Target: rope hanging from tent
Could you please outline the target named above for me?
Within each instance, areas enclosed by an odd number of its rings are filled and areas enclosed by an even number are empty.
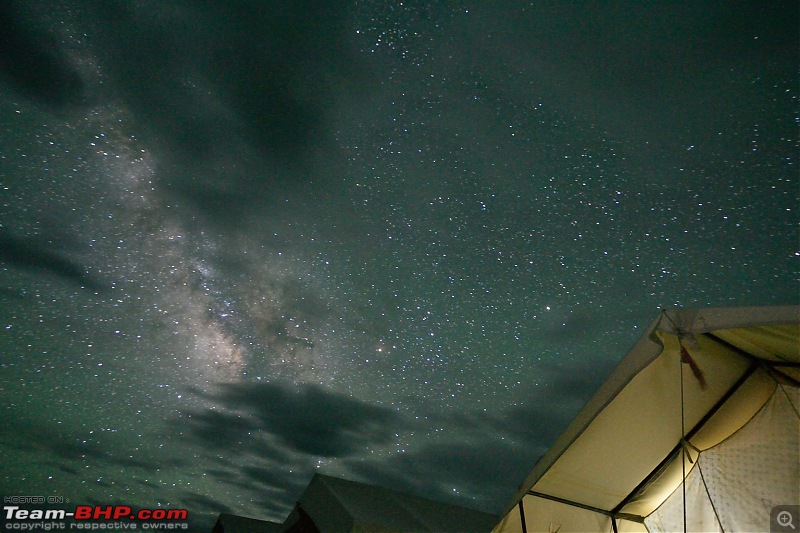
[[[666,309],[662,309],[662,314],[673,326],[677,333],[681,358],[681,362],[689,365],[702,390],[706,390],[707,386],[707,382],[703,371],[692,357],[686,347],[687,343],[693,349],[698,351],[701,349],[697,340],[694,335],[683,330],[669,315]],[[681,390],[681,398],[683,402],[683,387]],[[684,376],[681,371],[681,378]]]
[[[683,529],[684,533],[688,531],[686,495],[686,459],[692,462],[691,455],[687,453],[687,446],[691,446],[686,439],[685,391],[684,372],[683,365],[688,365],[702,390],[706,390],[708,385],[703,371],[686,348],[686,344],[692,345],[692,349],[701,350],[697,339],[690,333],[684,332],[672,319],[664,309],[663,315],[670,321],[677,331],[680,356],[680,391],[681,413],[681,435],[680,440],[681,454],[682,480],[681,484],[682,492],[683,522]]]
[[[685,344],[690,343],[698,350],[700,349],[696,339],[690,334],[685,333],[670,319],[678,331],[678,339],[680,355],[680,391],[681,413],[681,435],[680,440],[681,444],[682,480],[681,484],[682,492],[683,522],[683,529],[684,533],[688,532],[686,489],[686,480],[687,476],[686,467],[686,461],[694,463],[691,457],[691,454],[687,452],[687,447],[695,448],[686,440],[685,390],[684,371],[684,365],[688,365],[702,390],[706,390],[708,385],[704,373],[686,348]],[[706,485],[704,479],[702,484]],[[718,523],[719,518],[717,514]]]
[[[707,390],[707,382],[703,371],[691,356],[684,343],[685,334],[679,328],[678,333],[678,338],[680,353],[680,385],[681,407],[681,449],[682,471],[682,478],[683,528],[684,533],[688,532],[687,523],[686,488],[686,476],[687,478],[686,465],[687,455],[690,462],[694,462],[691,459],[691,454],[687,454],[687,447],[685,421],[685,403],[684,364],[688,365],[702,390]],[[691,339],[698,349],[697,341],[692,337]]]
[[[662,314],[676,329],[679,343],[680,359],[679,369],[680,375],[681,430],[680,442],[681,454],[682,480],[681,484],[682,492],[683,522],[683,532],[687,533],[686,484],[686,459],[687,453],[686,448],[685,407],[685,389],[683,368],[684,364],[688,364],[699,384],[701,389],[705,390],[707,386],[704,374],[700,368],[691,356],[684,345],[684,338],[686,334],[682,329],[669,315],[666,309],[662,309]],[[689,341],[699,349],[698,341],[691,335]]]
[[[680,385],[681,407],[681,445],[682,479],[681,485],[682,489],[683,519],[683,532],[687,533],[686,489],[686,454],[685,437],[686,433],[685,428],[685,403],[684,388],[683,365],[683,357],[680,366]],[[686,349],[684,349],[679,336],[679,341],[681,348],[681,356]]]
[[[688,532],[687,521],[686,488],[686,464],[687,458],[692,464],[691,454],[687,453],[687,447],[692,445],[686,439],[685,395],[684,365],[688,365],[702,390],[706,390],[708,385],[703,371],[691,356],[685,345],[685,340],[690,340],[696,349],[700,349],[696,339],[691,335],[686,339],[687,334],[681,331],[676,325],[678,332],[678,338],[680,354],[680,390],[681,412],[681,444],[682,478],[683,529],[684,533]]]
[[[697,379],[702,390],[706,390],[707,386],[707,382],[703,371],[691,356],[685,346],[681,337],[679,335],[679,339],[681,358],[681,362],[689,365],[695,378]]]

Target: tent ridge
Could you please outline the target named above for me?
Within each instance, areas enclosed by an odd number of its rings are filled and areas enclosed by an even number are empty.
[[[726,308],[684,308],[676,307],[662,309],[661,314],[657,320],[657,330],[676,335],[680,333],[706,333],[718,329],[746,327],[754,325],[778,325],[795,324],[800,322],[800,307],[795,305],[765,307],[761,306]]]

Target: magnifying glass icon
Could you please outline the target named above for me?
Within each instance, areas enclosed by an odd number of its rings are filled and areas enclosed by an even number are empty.
[[[793,517],[789,511],[785,511],[785,510],[778,513],[776,517],[778,524],[783,527],[789,527],[793,530],[796,529],[793,523]]]

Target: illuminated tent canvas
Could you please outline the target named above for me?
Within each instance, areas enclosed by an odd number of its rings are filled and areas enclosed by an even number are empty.
[[[543,531],[563,533],[581,531],[769,531],[770,511],[775,505],[800,504],[800,307],[683,309],[662,312],[553,446],[540,458],[511,501],[495,532]]]

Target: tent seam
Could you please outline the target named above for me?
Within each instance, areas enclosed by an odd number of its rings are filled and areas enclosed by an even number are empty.
[[[697,465],[698,471],[700,475],[701,481],[711,506],[716,518],[718,524],[722,532],[725,533],[725,529],[716,507],[714,500],[713,500],[709,491],[708,486],[705,480],[700,462],[702,456],[698,456]]]

